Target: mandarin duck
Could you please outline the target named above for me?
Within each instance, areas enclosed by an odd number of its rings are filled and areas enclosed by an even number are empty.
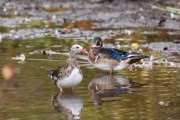
[[[88,55],[89,61],[93,66],[99,69],[109,71],[111,75],[114,70],[120,70],[124,69],[131,64],[135,63],[136,62],[141,60],[142,59],[146,58],[148,57],[135,52],[126,52],[126,51],[113,48],[104,48],[103,46],[103,42],[101,38],[99,37],[95,37],[92,42],[91,50],[90,50]]]
[[[81,46],[76,44],[71,47],[70,52],[69,58],[67,64],[63,65],[59,67],[55,70],[53,70],[47,71],[47,74],[51,76],[52,80],[53,80],[55,85],[60,89],[60,93],[63,93],[63,89],[61,88],[72,88],[74,89],[75,85],[76,86],[82,81],[83,77],[82,73],[79,67],[77,62],[76,57],[79,53],[87,53],[87,51]]]

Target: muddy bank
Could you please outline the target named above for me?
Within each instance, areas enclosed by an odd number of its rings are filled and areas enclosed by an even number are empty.
[[[66,21],[73,21],[86,20],[95,21],[95,28],[108,28],[131,27],[160,27],[172,29],[180,29],[180,15],[169,12],[164,11],[154,8],[153,5],[160,6],[169,6],[177,8],[180,8],[180,2],[177,0],[166,1],[160,0],[141,0],[143,1],[137,0],[110,0],[112,1],[104,0],[67,0],[69,1],[59,0],[61,1],[56,0],[50,1],[52,2],[38,0],[34,1],[28,1],[20,0],[16,1],[6,0],[2,0],[1,5],[2,9],[1,16],[6,16],[6,9],[16,9],[13,11],[21,17],[28,16],[29,18],[44,19],[44,20],[51,19],[60,24],[63,24],[63,20],[66,19]],[[3,17],[1,20],[5,26],[9,24]],[[63,8],[62,10],[54,9],[54,11],[49,9],[41,9],[44,8]],[[16,20],[20,22],[22,20]],[[15,21],[10,21],[13,22]]]
[[[142,31],[148,34],[160,34],[155,30],[160,29],[162,30],[167,29],[171,31],[173,29],[172,33],[179,37],[180,23],[180,14],[178,13],[169,12],[165,11],[155,8],[155,6],[168,6],[178,8],[180,8],[180,3],[178,0],[174,0],[163,2],[163,0],[141,0],[101,0],[66,0],[68,1],[60,0],[55,0],[51,1],[43,0],[26,0],[28,1],[20,0],[16,1],[8,0],[2,0],[0,3],[0,13],[1,17],[0,22],[0,39],[6,38],[15,39],[20,39],[37,38],[46,36],[50,36],[58,38],[86,37],[91,37],[99,35],[105,38],[111,38],[118,35],[125,34],[129,36],[136,32],[143,34]],[[142,27],[149,29],[147,30],[141,30],[135,31]],[[131,27],[134,27],[138,29],[132,29]],[[169,32],[165,32],[165,33],[170,35]],[[177,36],[175,40],[179,38]],[[86,38],[83,39],[86,40]]]

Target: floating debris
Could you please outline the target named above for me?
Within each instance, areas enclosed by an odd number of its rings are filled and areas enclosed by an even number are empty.
[[[12,57],[11,56],[12,60],[16,60],[25,61],[26,57],[25,54],[21,53],[20,56]]]
[[[159,103],[158,101],[159,105],[164,106],[165,105],[164,101],[159,101]]]
[[[153,67],[158,67],[158,65],[161,65],[162,68],[162,65],[165,65],[165,67],[178,67],[176,68],[180,67],[180,63],[176,63],[171,61],[167,61],[169,60],[165,58],[159,58],[155,57],[152,55],[150,55],[148,59],[146,59],[142,60],[142,64],[134,64],[134,67],[141,68],[149,69],[153,69]]]
[[[153,62],[154,58],[151,54],[148,59],[141,60],[142,62],[142,64],[134,64],[135,67],[139,68],[152,69],[153,67]]]
[[[159,105],[163,106],[167,106],[165,107],[169,106],[171,102],[169,101],[166,102],[162,101],[157,102],[159,103]]]
[[[126,34],[130,36],[134,31],[126,29],[121,32],[122,34]]]
[[[30,54],[41,54],[49,56],[47,57],[51,59],[52,59],[52,55],[62,55],[69,56],[69,53],[63,53],[57,52],[50,50],[36,50],[29,53]]]

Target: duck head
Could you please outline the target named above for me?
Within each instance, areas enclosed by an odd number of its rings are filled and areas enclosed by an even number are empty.
[[[92,42],[92,47],[102,47],[103,45],[102,39],[99,37],[95,37]]]
[[[76,44],[74,45],[70,48],[70,57],[76,57],[76,55],[80,53],[87,54],[88,52],[84,49],[83,48],[81,45]]]

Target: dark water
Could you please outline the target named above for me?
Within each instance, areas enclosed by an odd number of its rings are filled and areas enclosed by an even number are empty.
[[[135,68],[134,72],[127,69],[116,72],[114,76],[109,76],[108,72],[103,71],[93,68],[91,69],[84,65],[80,64],[84,77],[83,81],[76,88],[75,94],[67,89],[63,95],[58,94],[59,90],[52,82],[50,78],[45,73],[46,70],[55,68],[65,63],[68,57],[60,55],[53,55],[52,61],[48,57],[41,54],[28,54],[35,50],[44,49],[48,50],[49,49],[60,52],[68,51],[71,45],[77,43],[81,44],[89,50],[89,42],[76,41],[70,40],[60,40],[52,38],[38,38],[40,39],[17,41],[19,40],[3,40],[0,44],[0,68],[7,64],[19,69],[20,72],[14,80],[7,81],[3,79],[1,74],[0,79],[0,120],[58,120],[80,118],[83,120],[158,120],[180,120],[180,85],[179,50],[168,54],[168,60],[176,63],[174,67],[167,64],[155,64],[151,69],[143,68]],[[123,45],[128,45],[132,42],[137,42],[140,44],[152,43],[151,38],[156,42],[173,42],[180,35],[165,36],[154,35],[139,34],[135,34],[129,37],[132,38],[139,37],[144,40],[142,43],[137,41],[136,39],[130,42],[122,42]],[[161,59],[166,52],[153,50],[146,48],[142,48],[145,54],[153,53]],[[20,55],[20,53],[24,53],[26,56],[26,60],[22,62],[23,61],[11,60],[12,56]],[[52,47],[55,45],[62,45],[57,47]],[[129,50],[126,47],[124,49]]]

